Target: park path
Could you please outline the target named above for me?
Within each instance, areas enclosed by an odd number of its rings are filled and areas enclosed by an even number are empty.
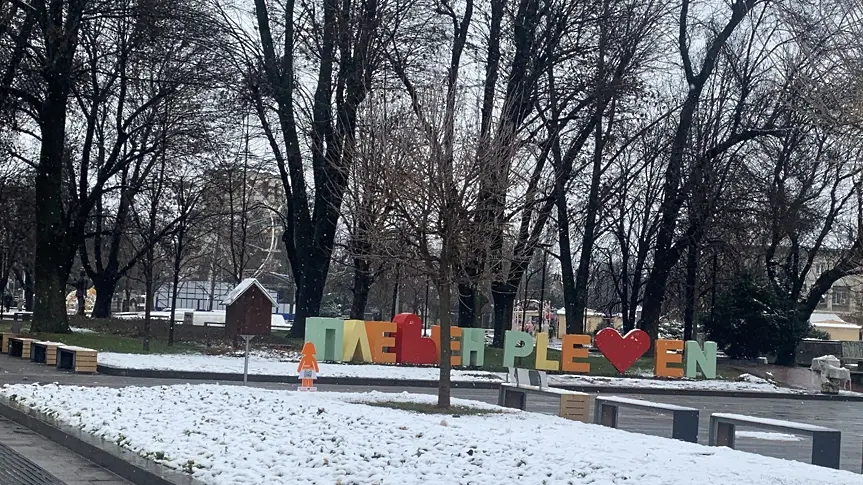
[[[0,463],[2,470],[0,481],[3,485],[131,485],[131,483],[98,466],[58,444],[26,428],[4,418],[0,418]]]

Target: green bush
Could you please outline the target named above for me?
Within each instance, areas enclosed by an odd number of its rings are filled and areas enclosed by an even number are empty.
[[[779,343],[787,338],[784,334],[790,327],[789,317],[791,309],[768,288],[760,284],[750,274],[742,274],[718,295],[712,319],[708,313],[702,319],[708,338],[716,342],[730,358],[754,358],[770,352],[775,352]]]
[[[805,338],[824,340],[831,340],[830,334],[825,331],[817,329],[814,327],[810,326],[807,332],[804,337]]]

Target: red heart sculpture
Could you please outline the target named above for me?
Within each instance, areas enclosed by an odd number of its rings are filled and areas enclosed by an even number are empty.
[[[619,372],[623,373],[637,361],[650,347],[650,338],[647,333],[639,329],[632,330],[622,337],[617,330],[610,328],[605,328],[596,334],[594,340],[594,344],[600,351]]]

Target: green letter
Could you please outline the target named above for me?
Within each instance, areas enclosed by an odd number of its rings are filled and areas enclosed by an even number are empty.
[[[529,333],[522,331],[518,331],[506,330],[505,337],[503,359],[503,366],[508,367],[514,367],[515,357],[527,357],[534,351],[534,341]],[[520,348],[518,345],[519,343],[523,344]]]
[[[701,349],[697,341],[691,340],[685,343],[685,376],[688,378],[696,378],[697,374],[697,367],[700,367],[702,373],[706,379],[714,379],[716,376],[716,363],[717,343],[708,340],[704,344],[704,350]]]
[[[481,328],[462,328],[462,342],[461,346],[462,366],[470,366],[481,367],[484,362],[485,338],[485,331]]]
[[[340,319],[320,317],[308,317],[306,321],[306,342],[313,342],[318,353],[317,359],[323,361],[333,361],[338,362],[342,361],[343,351],[344,327],[344,321]]]

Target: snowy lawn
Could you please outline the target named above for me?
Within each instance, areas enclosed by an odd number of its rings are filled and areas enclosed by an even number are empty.
[[[586,385],[615,387],[652,388],[724,391],[728,392],[735,391],[749,391],[771,393],[805,393],[805,391],[778,386],[768,381],[749,374],[740,375],[740,380],[734,381],[714,379],[710,380],[666,379],[661,380],[649,378],[621,378],[579,375],[572,374],[570,375],[549,375],[549,384],[558,385]]]
[[[98,364],[130,369],[176,370],[180,371],[242,374],[244,362],[243,356],[217,356],[182,354],[128,354],[99,352],[98,357]],[[412,367],[389,365],[361,364],[336,364],[320,363],[320,376],[335,377],[352,377],[425,380],[439,380],[439,369],[435,367]],[[266,355],[251,352],[249,360],[249,374],[289,376],[297,376],[297,362],[293,360],[278,360]],[[453,370],[451,378],[455,381],[502,381],[505,375],[497,373],[473,370]]]
[[[550,385],[575,385],[619,387],[728,391],[751,391],[771,393],[802,393],[803,391],[780,387],[766,380],[746,374],[741,381],[710,380],[662,380],[647,378],[624,377],[618,378],[568,374],[548,375]],[[243,370],[243,358],[239,355],[161,354],[132,354],[100,352],[98,356],[99,364],[130,369],[172,370],[194,372],[231,373],[241,374]],[[320,363],[320,376],[339,377],[427,380],[436,381],[439,375],[437,367],[418,367],[366,364],[336,364]],[[297,376],[295,357],[290,354],[280,358],[270,352],[251,351],[248,373],[262,375]],[[505,380],[505,374],[478,370],[452,370],[453,381],[471,382],[484,381],[499,382]]]
[[[232,386],[190,385],[112,389],[57,386],[17,385],[4,387],[0,393],[72,425],[174,468],[184,470],[209,485],[310,484],[375,484],[379,485],[456,484],[689,485],[707,480],[716,485],[863,485],[861,475],[722,448],[708,447],[565,420],[553,416],[499,409],[501,413],[473,416],[430,415],[363,405],[358,402],[391,401],[434,402],[435,396],[402,394],[303,393]],[[454,399],[454,404],[496,409],[487,404]]]

